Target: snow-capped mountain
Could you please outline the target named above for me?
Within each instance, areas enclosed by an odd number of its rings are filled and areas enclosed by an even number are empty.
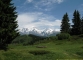
[[[55,30],[51,29],[48,29],[40,30],[36,28],[29,29],[27,28],[24,28],[20,29],[20,34],[23,34],[21,35],[26,34],[32,34],[38,36],[42,36],[46,37],[50,36],[54,36],[59,33],[60,33],[60,31],[56,31],[56,28]]]

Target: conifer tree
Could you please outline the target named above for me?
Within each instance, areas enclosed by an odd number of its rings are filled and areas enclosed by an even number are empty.
[[[14,10],[16,10],[16,6],[15,8],[13,3],[10,2],[13,0],[0,0],[0,49],[6,49],[9,43],[10,44],[11,43],[13,39],[19,35],[18,30],[16,28],[18,27],[16,19],[17,17],[17,12]]]
[[[72,21],[73,23],[72,28],[72,32],[71,30],[72,34],[73,35],[77,35],[81,34],[81,22],[80,15],[79,11],[75,10],[73,14],[73,18]]]
[[[81,34],[83,34],[83,18],[82,16],[81,23]]]
[[[62,21],[61,24],[62,22],[61,27],[61,33],[70,33],[70,26],[68,14],[66,13],[63,17]]]

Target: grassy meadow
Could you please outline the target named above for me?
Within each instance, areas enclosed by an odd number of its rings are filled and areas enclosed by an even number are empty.
[[[68,60],[66,59],[73,60],[71,59],[82,60],[83,58],[83,40],[81,39],[79,40],[61,40],[51,41],[45,42],[41,43],[43,42],[39,43],[35,43],[34,45],[30,45],[24,46],[21,44],[10,44],[8,48],[10,49],[7,51],[0,50],[0,60],[65,60],[63,59]]]

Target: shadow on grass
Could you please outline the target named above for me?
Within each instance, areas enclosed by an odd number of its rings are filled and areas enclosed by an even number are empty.
[[[30,54],[37,55],[42,55],[50,53],[50,51],[42,50],[32,50],[34,51],[29,51]]]

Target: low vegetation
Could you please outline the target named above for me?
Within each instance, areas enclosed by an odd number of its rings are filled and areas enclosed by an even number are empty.
[[[9,50],[7,51],[0,50],[0,60],[50,60],[65,59],[71,59],[69,60],[74,59],[79,59],[77,60],[82,59],[83,59],[83,38],[79,35],[77,36],[70,36],[70,40],[68,39],[58,40],[58,37],[57,39],[58,36],[48,37],[42,40],[39,40],[42,42],[37,41],[33,42],[35,43],[31,45],[32,44],[24,45],[23,46],[22,42],[18,43],[15,43],[15,42],[11,44],[9,44]],[[17,41],[18,39],[20,42],[21,37],[26,43],[27,38],[29,38],[29,37],[26,37],[26,35],[21,36],[19,39],[17,37]],[[30,37],[30,39],[32,39],[32,37]],[[38,48],[38,47],[42,47],[42,48]],[[46,48],[43,48],[44,46]]]
[[[43,50],[32,50],[34,51],[30,51],[28,52],[34,55],[42,55],[50,53],[49,51]]]
[[[11,44],[21,44],[25,46],[28,45],[33,45],[33,44],[42,40],[46,39],[46,37],[44,37],[36,36],[31,34],[29,35],[23,35],[19,36],[11,42],[13,43]]]
[[[69,39],[70,38],[70,34],[66,33],[61,33],[57,35],[59,41],[60,40]]]

